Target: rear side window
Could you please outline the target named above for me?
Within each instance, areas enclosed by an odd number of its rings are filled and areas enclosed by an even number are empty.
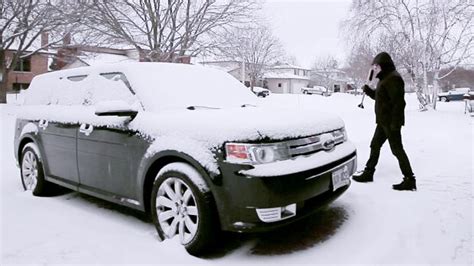
[[[102,101],[112,101],[121,100],[131,104],[137,104],[138,102],[128,80],[124,74],[119,72],[113,72],[109,73],[95,73],[63,76],[56,74],[51,74],[41,75],[34,78],[30,88],[27,90],[27,94],[25,100],[25,104],[30,105],[61,105],[70,106],[75,105],[90,106]]]
[[[81,81],[85,79],[88,75],[78,75],[76,76],[68,76],[67,79],[71,81]]]
[[[100,102],[107,101],[114,101],[121,100],[126,102],[130,104],[133,104],[137,102],[136,98],[133,91],[125,75],[122,73],[116,72],[118,73],[102,73],[98,75],[94,75],[84,80],[84,85],[86,89],[85,94],[83,98],[82,105],[95,105]]]

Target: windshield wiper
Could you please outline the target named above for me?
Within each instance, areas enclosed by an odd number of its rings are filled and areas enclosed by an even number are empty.
[[[216,107],[200,106],[189,106],[185,108],[189,110],[204,109],[221,109]]]

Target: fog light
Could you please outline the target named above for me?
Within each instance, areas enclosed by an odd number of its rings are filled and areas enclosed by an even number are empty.
[[[296,205],[295,203],[283,207],[267,208],[260,208],[256,209],[257,214],[259,218],[262,222],[268,223],[275,222],[290,218],[296,215]]]

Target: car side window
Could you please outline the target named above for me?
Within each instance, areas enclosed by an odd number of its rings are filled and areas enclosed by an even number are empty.
[[[56,81],[57,86],[54,86],[51,95],[51,99],[50,104],[55,105],[64,105],[68,106],[77,105],[81,105],[85,92],[84,86],[81,86],[82,82],[90,76],[85,74],[83,75],[74,75],[70,76],[60,77]]]
[[[115,101],[120,100],[125,102],[131,105],[134,105],[138,103],[136,96],[134,94],[133,90],[131,90],[130,84],[123,73],[116,72],[114,73],[107,73],[95,74],[83,80],[84,84],[83,84],[86,89],[82,104],[87,106],[91,105],[95,105],[100,102],[107,101]]]
[[[107,79],[115,81],[122,81],[127,87],[131,92],[131,93],[135,95],[135,93],[124,73],[118,72],[109,72],[107,73],[102,73],[99,75]]]

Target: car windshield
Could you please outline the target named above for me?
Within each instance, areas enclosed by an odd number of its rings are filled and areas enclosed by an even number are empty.
[[[202,109],[211,110],[219,108],[234,107],[241,107],[242,105],[249,104],[255,105],[257,100],[256,96],[247,88],[229,74],[221,71],[205,67],[199,66],[180,64],[158,63],[141,63],[133,65],[133,68],[124,69],[124,72],[129,80],[138,97],[147,111],[156,112],[171,109],[182,109],[186,108],[192,110]]]

